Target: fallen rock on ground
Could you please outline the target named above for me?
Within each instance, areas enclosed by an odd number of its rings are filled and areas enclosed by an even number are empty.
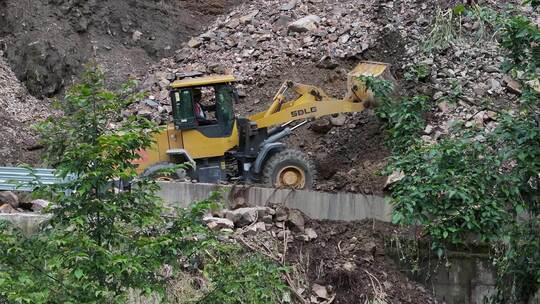
[[[311,31],[316,29],[318,25],[321,21],[321,18],[315,15],[309,15],[289,24],[289,28],[288,26],[290,32],[296,32],[301,33]]]
[[[275,214],[275,211],[273,209],[266,207],[246,207],[233,210],[224,210],[224,216],[235,224],[236,227],[243,227],[253,223],[259,220],[261,220],[266,216]]]
[[[12,192],[10,191],[0,191],[0,205],[5,204],[7,204],[14,208],[18,208],[20,207],[19,200],[18,196]]]
[[[51,203],[49,201],[41,199],[36,199],[31,202],[31,207],[32,211],[37,212],[42,212],[44,208],[48,207]]]
[[[340,114],[335,117],[330,117],[330,121],[333,126],[341,127],[341,126],[345,125],[347,118],[344,114]]]
[[[20,211],[13,207],[9,204],[4,204],[0,206],[0,213],[5,213],[9,214],[14,213],[19,213]]]
[[[310,129],[317,133],[324,134],[328,133],[332,128],[333,126],[329,119],[325,118],[321,118],[312,122],[310,126]]]
[[[393,235],[395,227],[390,224],[369,220],[358,222],[315,221],[308,219],[299,211],[279,205],[273,205],[268,207],[247,207],[234,210],[224,210],[214,213],[222,216],[205,216],[204,220],[210,228],[223,231],[223,241],[236,242],[251,250],[259,253],[290,269],[288,283],[291,289],[295,291],[295,297],[302,297],[304,303],[365,303],[375,299],[386,300],[381,303],[406,303],[425,304],[438,303],[420,284],[408,280],[401,272],[392,259],[385,254],[383,238]],[[233,217],[243,225],[231,227],[232,222],[222,217],[226,216]],[[377,295],[371,284],[377,280],[381,282]],[[228,222],[227,228],[219,229],[216,223],[221,223],[223,219]],[[244,221],[246,217],[252,222],[246,225]]]
[[[206,217],[202,219],[207,225],[210,229],[215,230],[226,229],[230,229],[234,228],[234,222],[230,220],[225,218],[211,217]]]

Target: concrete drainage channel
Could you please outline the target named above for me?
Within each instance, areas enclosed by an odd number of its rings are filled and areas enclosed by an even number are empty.
[[[207,184],[177,183],[160,182],[161,189],[158,193],[168,207],[187,207],[190,203],[208,198],[209,193],[216,191],[220,192],[225,203],[229,205],[244,205],[248,204],[262,206],[270,204],[283,204],[287,207],[297,209],[305,213],[310,218],[321,220],[334,220],[351,221],[367,219],[374,219],[390,223],[392,207],[382,197],[348,193],[329,193],[306,191],[283,190],[244,186],[230,186]],[[432,290],[439,299],[449,304],[460,303],[481,303],[484,296],[493,294],[495,279],[495,273],[490,267],[487,257],[464,253],[454,254],[451,258],[452,266],[448,268],[441,266],[438,270],[426,284],[428,288]],[[19,213],[17,214],[0,214],[0,220],[7,220],[22,228],[26,234],[33,234],[39,229],[39,225],[48,219],[48,215]],[[131,303],[141,303],[138,299],[132,298]]]

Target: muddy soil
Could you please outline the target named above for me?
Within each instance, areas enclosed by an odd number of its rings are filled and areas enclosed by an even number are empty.
[[[321,191],[337,192],[342,191],[367,194],[382,195],[387,178],[379,173],[386,164],[385,160],[390,154],[385,144],[385,139],[382,122],[378,120],[371,109],[360,113],[346,114],[346,120],[343,126],[334,126],[327,134],[320,134],[312,131],[308,125],[299,129],[286,141],[289,146],[307,152],[315,164],[318,174],[315,189]],[[402,77],[403,72],[400,68],[405,52],[405,42],[398,32],[389,30],[384,32],[372,49],[365,53],[362,58],[352,58],[336,61],[337,67],[328,68],[313,62],[283,64],[283,66],[276,65],[268,75],[268,80],[263,87],[255,88],[237,107],[241,115],[247,116],[267,109],[275,93],[284,81],[288,80],[320,87],[329,95],[336,98],[344,98],[347,88],[347,74],[360,60],[368,60],[388,63],[392,65],[392,72],[398,79]]]
[[[312,220],[306,226],[314,229],[319,236],[310,242],[297,241],[289,247],[288,260],[292,263],[298,263],[307,267],[306,271],[310,281],[324,286],[331,285],[336,293],[335,304],[350,304],[367,303],[371,300],[381,300],[376,303],[412,303],[416,304],[437,303],[434,297],[421,285],[408,279],[399,269],[393,260],[385,254],[384,242],[383,238],[400,233],[399,229],[390,224],[369,220],[355,222],[316,221]]]

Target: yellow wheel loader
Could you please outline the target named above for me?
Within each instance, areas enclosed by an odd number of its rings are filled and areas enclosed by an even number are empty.
[[[261,183],[274,187],[287,187],[299,189],[310,189],[316,179],[316,173],[313,165],[302,152],[289,149],[280,141],[292,133],[296,129],[312,119],[332,114],[362,111],[373,103],[373,95],[357,77],[363,75],[377,77],[393,80],[387,64],[372,62],[362,62],[348,74],[348,92],[342,100],[330,97],[318,87],[290,82],[284,83],[275,96],[271,105],[267,110],[245,118],[236,117],[232,106],[238,102],[238,96],[234,88],[235,77],[230,75],[220,76],[205,76],[200,73],[177,74],[170,86],[170,95],[173,113],[171,122],[155,138],[155,143],[152,148],[139,153],[141,157],[137,162],[139,174],[143,176],[155,176],[164,169],[186,162],[191,164],[190,169],[179,172],[171,178],[187,177],[205,183],[216,183],[233,180],[238,180],[250,183]],[[288,89],[294,91],[296,97],[289,100],[285,100]]]

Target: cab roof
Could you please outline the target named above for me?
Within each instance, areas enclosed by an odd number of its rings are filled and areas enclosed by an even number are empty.
[[[174,81],[171,85],[172,88],[181,88],[192,87],[212,85],[219,84],[235,82],[236,78],[232,75],[221,75],[217,76],[208,76],[192,78],[188,78]]]

